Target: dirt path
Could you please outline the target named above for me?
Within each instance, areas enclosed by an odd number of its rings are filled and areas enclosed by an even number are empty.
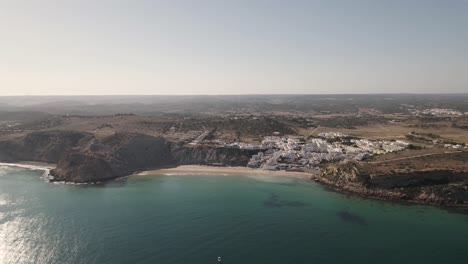
[[[310,136],[312,136],[320,127],[320,125],[316,127],[309,135]]]

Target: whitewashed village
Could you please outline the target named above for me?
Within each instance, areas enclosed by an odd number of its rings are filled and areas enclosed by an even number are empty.
[[[361,161],[371,156],[404,150],[408,147],[408,143],[400,140],[392,141],[373,140],[353,138],[352,136],[338,132],[319,133],[317,137],[307,139],[303,136],[289,135],[280,136],[278,132],[271,136],[265,136],[260,144],[238,142],[232,143],[225,143],[219,140],[203,140],[203,137],[199,137],[191,143],[193,145],[201,143],[206,144],[215,144],[221,147],[245,149],[253,151],[258,150],[258,153],[252,156],[247,166],[253,168],[259,168],[267,170],[284,170],[307,169],[318,170],[317,165],[324,162],[355,161]]]
[[[315,169],[317,165],[323,162],[352,161],[360,161],[372,155],[400,151],[408,147],[408,143],[401,141],[373,141],[366,139],[356,139],[352,138],[348,135],[337,132],[332,132],[328,133],[320,133],[317,138],[312,138],[307,140],[301,136],[266,136],[260,145],[258,154],[252,156],[247,166],[254,168],[262,168],[268,170],[290,170],[302,168]]]

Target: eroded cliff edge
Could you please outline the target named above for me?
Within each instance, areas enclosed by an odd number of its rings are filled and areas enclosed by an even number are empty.
[[[158,137],[132,133],[119,133],[103,138],[96,138],[93,134],[87,133],[63,131],[49,131],[45,132],[35,132],[14,140],[0,141],[0,162],[36,161],[56,163],[57,167],[51,173],[54,181],[63,181],[79,183],[84,183],[102,181],[124,176],[143,170],[181,165],[196,164],[217,164],[229,166],[245,166],[254,152],[245,150],[230,148],[218,148],[203,146],[197,146],[193,147],[181,146]]]
[[[428,168],[420,170],[409,170],[404,172],[382,173],[377,170],[373,170],[369,168],[369,164],[361,164],[349,162],[345,163],[327,164],[319,175],[317,175],[314,179],[337,191],[346,192],[362,196],[376,199],[405,201],[425,204],[455,206],[468,206],[468,172],[457,170]],[[465,153],[459,153],[467,158]]]

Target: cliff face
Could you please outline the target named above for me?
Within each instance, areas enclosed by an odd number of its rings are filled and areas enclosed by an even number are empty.
[[[139,170],[142,170],[164,165],[174,165],[175,161],[171,155],[170,148],[170,144],[162,139],[145,135],[133,134],[117,134],[101,140],[94,138],[87,143],[83,145],[80,151],[66,156],[58,162],[56,169],[51,172],[55,180],[78,182],[89,182],[106,180],[127,175]]]
[[[183,165],[198,164],[220,164],[228,166],[246,166],[251,156],[257,153],[257,151],[252,151],[240,149],[230,148],[213,148],[202,146],[192,147],[194,148],[180,147],[174,147],[172,151],[172,155],[177,162],[177,164]]]
[[[123,176],[142,170],[150,169],[162,166],[173,166],[181,164],[220,164],[232,166],[245,166],[253,152],[239,149],[217,148],[202,146],[192,147],[178,146],[159,138],[145,135],[125,133],[117,134],[101,139],[95,138],[92,134],[60,131],[42,132],[33,133],[14,141],[0,141],[0,161],[7,162],[14,162],[28,160],[57,163],[57,168],[50,172],[56,181],[67,181],[80,183],[101,181]]]
[[[468,205],[468,173],[464,172],[445,170],[412,171],[405,173],[393,174],[371,175],[361,172],[359,164],[353,163],[346,163],[344,164],[331,164],[327,166],[317,178],[317,180],[336,190],[354,193],[364,196],[383,199],[402,200],[431,204],[444,205]]]
[[[56,169],[52,170],[53,180],[80,183],[84,183],[108,180],[119,176],[114,169],[113,169],[109,160],[102,156],[78,153],[74,153],[69,155],[58,163]]]
[[[0,141],[0,160],[6,162],[14,162],[27,160],[30,161],[37,161],[53,163],[57,163],[63,156],[67,155],[71,152],[76,151],[82,143],[91,139],[93,135],[86,133],[54,131],[49,131],[45,132],[33,132],[20,139],[11,141]]]
[[[16,162],[22,160],[17,157],[21,155],[16,151],[18,151],[22,148],[18,142],[10,141],[0,141],[0,161],[5,162]]]

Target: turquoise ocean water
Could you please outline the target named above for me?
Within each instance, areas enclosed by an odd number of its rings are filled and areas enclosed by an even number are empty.
[[[47,183],[41,178],[42,172],[8,167],[0,167],[0,263],[180,263],[203,264],[216,263],[217,256],[222,256],[225,263],[411,263],[468,263],[468,214],[462,210],[450,210],[426,206],[408,205],[350,197],[325,190],[314,182],[284,177],[252,176],[137,176],[113,181],[103,185],[79,186]]]

